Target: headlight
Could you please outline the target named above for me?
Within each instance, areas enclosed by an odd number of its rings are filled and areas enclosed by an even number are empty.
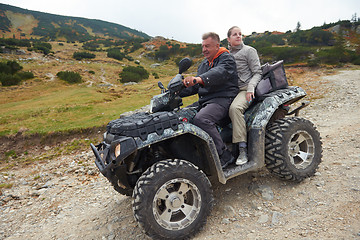
[[[116,158],[120,155],[121,151],[121,145],[119,144],[117,145],[116,145],[114,153]]]
[[[120,161],[126,158],[131,154],[137,149],[137,146],[134,139],[131,137],[121,137],[123,136],[119,137],[115,140],[111,142],[110,148],[109,150],[111,154],[110,157],[111,158],[110,160],[112,161],[116,159],[117,159]],[[110,135],[112,134],[108,134],[108,136]]]

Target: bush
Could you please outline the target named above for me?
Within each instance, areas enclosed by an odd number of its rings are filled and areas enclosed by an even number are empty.
[[[0,38],[0,45],[7,47],[12,46],[27,47],[31,47],[31,44],[29,40],[25,39],[17,40],[19,39],[7,38]]]
[[[264,47],[266,48],[261,48],[257,49],[259,54],[263,56],[263,60],[265,56],[271,59],[267,59],[267,61],[285,60],[284,61],[284,62],[289,63],[306,60],[310,54],[314,52],[313,48],[309,47]]]
[[[0,62],[0,73],[11,74],[11,70],[10,66],[6,63],[4,62]]]
[[[82,79],[80,74],[75,72],[69,71],[62,71],[57,73],[57,77],[61,78],[60,79],[72,84],[73,83],[78,83],[82,82]]]
[[[121,73],[119,75],[121,79],[120,78],[120,82],[124,83],[129,82],[139,82],[144,79],[148,79],[149,78],[149,74],[148,71],[141,66],[135,66],[137,67],[131,66],[127,66],[129,67],[125,67]]]
[[[341,49],[337,48],[333,48],[329,49],[325,49],[320,51],[315,54],[316,58],[322,63],[328,64],[332,64],[341,65],[341,64],[349,61],[350,59],[350,57],[347,52]]]
[[[85,43],[84,43],[82,47],[85,49],[89,51],[97,51],[97,49],[101,46],[95,42],[87,42]]]
[[[23,80],[31,79],[34,78],[34,74],[31,72],[18,72],[17,75]]]
[[[360,57],[358,57],[354,59],[353,58],[352,63],[356,65],[360,65]]]
[[[4,62],[0,62],[0,72],[3,73],[10,74],[12,75],[21,70],[23,67],[15,61],[7,61],[6,63]]]
[[[37,42],[33,44],[33,50],[42,52],[46,55],[50,53],[50,51],[52,48],[51,44],[43,42]]]
[[[21,80],[20,76],[16,75],[13,75],[4,73],[0,73],[0,81],[2,84],[2,86],[7,86],[18,85],[21,81]]]
[[[159,75],[155,72],[153,72],[152,75],[153,75],[155,79],[159,79]]]
[[[20,83],[22,79],[23,80],[29,79],[34,77],[34,76],[32,72],[19,72],[19,71],[24,68],[15,61],[8,61],[6,62],[0,62],[0,81],[2,84],[2,86],[7,86],[16,85]]]
[[[120,49],[114,48],[110,49],[107,52],[107,57],[115,59],[121,61],[125,56],[125,54],[120,52]]]
[[[307,62],[307,66],[312,67],[318,67],[320,64],[320,60],[316,58],[314,59],[309,59]]]
[[[166,60],[170,58],[170,51],[167,45],[161,45],[159,48],[159,50],[155,52],[155,58],[159,60],[160,61]]]
[[[96,55],[88,52],[74,52],[73,57],[73,58],[77,60],[81,60],[85,58],[86,59],[92,59],[96,57]]]
[[[129,61],[134,61],[134,60],[131,56],[127,55],[124,57]]]

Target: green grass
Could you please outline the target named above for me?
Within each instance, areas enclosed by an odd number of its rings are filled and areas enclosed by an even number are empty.
[[[44,61],[40,53],[37,60],[19,61],[24,71],[34,72],[35,78],[27,81],[18,86],[0,87],[0,136],[7,136],[16,134],[20,130],[26,134],[43,134],[61,132],[66,132],[104,126],[110,121],[119,117],[122,113],[135,110],[149,104],[152,96],[161,93],[156,83],[161,80],[165,86],[178,72],[178,68],[172,59],[160,63],[161,67],[153,68],[149,67],[155,61],[141,56],[143,48],[131,54],[133,58],[139,60],[141,65],[150,73],[150,77],[136,85],[125,86],[119,82],[119,74],[125,66],[138,66],[132,61],[125,60],[119,61],[105,57],[107,52],[97,52],[96,60],[82,61],[77,61],[72,58],[73,52],[78,51],[81,46],[65,43],[62,47],[56,43],[52,43],[55,57]],[[69,84],[57,78],[56,74],[61,71],[69,71],[78,72],[81,76],[84,83],[76,84]],[[185,106],[195,101],[197,96],[184,99]],[[187,73],[194,74],[197,67],[195,63]],[[8,55],[9,59],[18,61],[16,55]],[[109,88],[99,86],[108,83],[114,85]],[[153,72],[157,73],[159,79],[154,79]]]
[[[111,82],[115,85],[110,88],[99,87],[100,82],[95,82],[90,88],[87,83],[71,85],[65,83],[58,79],[53,81],[35,80],[24,86],[16,87],[2,87],[0,94],[0,136],[16,134],[21,129],[27,129],[26,134],[32,134],[37,133],[44,134],[54,132],[64,132],[72,130],[78,130],[96,127],[104,126],[111,120],[118,118],[120,114],[137,109],[141,107],[149,104],[152,96],[161,93],[156,83],[160,80],[166,85],[171,78],[176,74],[176,67],[171,66],[169,71],[166,67],[159,71],[161,75],[160,79],[155,79],[151,77],[137,85],[125,86],[119,83],[116,79]],[[110,75],[113,73],[114,66],[108,63],[106,72]],[[187,104],[193,102],[195,98],[191,98],[184,103]],[[114,79],[113,75],[105,78],[108,79]],[[100,74],[100,70],[96,69],[96,73]]]
[[[79,129],[103,125],[112,119],[116,118],[122,113],[126,111],[133,110],[147,104],[149,100],[149,96],[141,96],[133,95],[117,98],[111,97],[110,93],[106,92],[99,92],[94,88],[89,88],[81,86],[67,87],[29,99],[27,99],[1,104],[0,115],[0,135],[14,134],[21,128],[29,129],[29,133],[44,133],[60,131],[66,131],[72,129]]]

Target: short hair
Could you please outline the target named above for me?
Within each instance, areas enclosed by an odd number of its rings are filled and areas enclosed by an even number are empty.
[[[220,43],[220,38],[218,34],[213,32],[209,32],[204,34],[203,33],[202,40],[205,40],[209,38],[209,37],[216,41],[218,43]]]
[[[241,32],[241,28],[237,26],[234,26],[230,28],[227,33],[227,37],[230,38],[232,30],[236,28],[239,28]]]

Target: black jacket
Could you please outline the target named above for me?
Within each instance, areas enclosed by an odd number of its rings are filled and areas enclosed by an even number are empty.
[[[199,96],[199,102],[201,106],[208,103],[217,103],[224,106],[228,107],[229,100],[235,98],[239,91],[238,86],[238,77],[237,73],[236,64],[234,57],[227,52],[225,52],[215,58],[211,64],[206,58],[202,61],[198,68],[197,76],[201,77],[204,83],[204,86],[197,84],[191,87],[184,89],[180,94],[181,97],[184,97],[196,94],[196,92]]]

